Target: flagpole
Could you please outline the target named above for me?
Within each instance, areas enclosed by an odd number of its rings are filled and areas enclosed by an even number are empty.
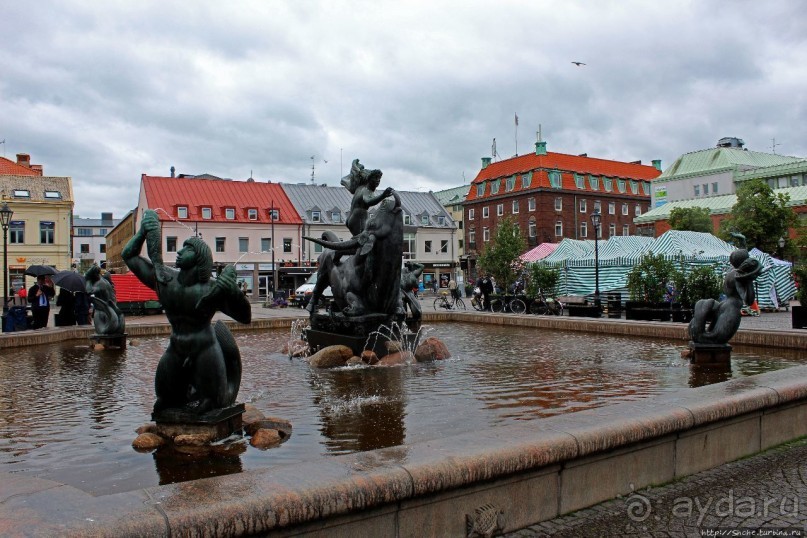
[[[517,136],[518,130],[518,117],[516,112],[515,117],[515,128],[514,126],[515,134],[515,149],[516,147],[515,155],[518,156],[518,134]]]

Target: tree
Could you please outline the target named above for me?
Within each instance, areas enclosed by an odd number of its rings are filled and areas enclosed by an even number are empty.
[[[510,284],[515,281],[523,268],[523,263],[520,259],[520,255],[526,250],[526,244],[517,226],[511,218],[506,217],[498,223],[495,237],[486,245],[479,259],[479,264],[485,272],[490,273],[502,289],[507,290]]]
[[[732,208],[731,215],[722,222],[720,234],[724,240],[730,240],[730,232],[741,232],[746,238],[748,249],[755,247],[765,252],[774,253],[778,250],[778,238],[787,236],[789,228],[795,224],[796,216],[793,210],[787,206],[789,195],[775,192],[764,180],[757,178],[742,183],[737,189],[737,201]]]
[[[710,212],[707,208],[697,207],[691,207],[689,208],[674,208],[671,212],[668,220],[670,225],[673,230],[713,233],[714,230]]]
[[[630,271],[627,278],[627,287],[632,301],[646,301],[655,303],[663,301],[667,292],[667,283],[680,282],[680,272],[675,266],[674,261],[666,259],[660,254],[647,253]]]
[[[557,287],[560,280],[560,269],[539,263],[531,263],[529,269],[529,278],[527,286],[527,295],[533,297],[537,296],[539,290],[542,290],[546,297],[554,297],[557,292]]]

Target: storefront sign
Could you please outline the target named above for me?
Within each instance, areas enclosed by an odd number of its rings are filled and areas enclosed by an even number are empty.
[[[436,263],[432,264],[432,267],[451,267],[451,264],[449,263]]]
[[[262,263],[258,264],[258,270],[261,271],[270,271],[274,270],[274,267],[272,263]]]
[[[236,264],[235,268],[236,268],[237,271],[252,271],[254,268],[255,264],[253,263],[242,263],[240,264]]]

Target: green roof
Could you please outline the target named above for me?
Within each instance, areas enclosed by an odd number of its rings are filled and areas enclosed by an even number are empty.
[[[634,224],[641,224],[653,222],[660,220],[667,220],[673,209],[678,208],[684,208],[701,207],[709,209],[711,214],[726,214],[731,212],[732,207],[736,204],[737,198],[735,194],[714,196],[670,202],[655,208],[634,219]],[[790,207],[807,205],[807,186],[774,189],[774,194],[788,194],[790,198],[786,205]]]
[[[464,201],[470,189],[470,184],[457,187],[438,191],[432,193],[443,206],[460,203]]]
[[[744,150],[737,148],[716,147],[684,154],[679,158],[659,176],[652,183],[671,181],[685,178],[707,175],[729,170],[742,171],[752,168],[762,168],[792,163],[802,161],[802,158]]]
[[[735,182],[748,180],[758,178],[764,178],[785,176],[807,172],[807,159],[799,159],[799,160],[773,166],[737,172],[734,176]]]

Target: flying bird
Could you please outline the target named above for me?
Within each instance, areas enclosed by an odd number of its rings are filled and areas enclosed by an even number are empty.
[[[573,61],[570,63],[572,63],[579,67],[579,66],[583,66],[586,65],[585,63],[577,61]]]

